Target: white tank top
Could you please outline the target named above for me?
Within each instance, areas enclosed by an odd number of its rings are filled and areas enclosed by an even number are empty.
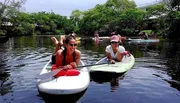
[[[116,59],[117,52],[114,54],[113,50],[111,46],[112,45],[109,45],[107,46],[105,51],[109,53],[110,53],[111,57],[114,59]],[[125,52],[125,48],[122,46],[120,46],[119,45],[118,50],[120,53],[124,53]]]

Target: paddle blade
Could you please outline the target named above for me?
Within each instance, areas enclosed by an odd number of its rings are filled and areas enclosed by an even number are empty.
[[[42,74],[37,76],[37,79],[48,79],[52,77],[62,70],[63,69],[56,69],[58,70],[54,70],[50,72]]]

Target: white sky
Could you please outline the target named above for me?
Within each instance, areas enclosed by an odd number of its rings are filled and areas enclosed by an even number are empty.
[[[59,14],[63,16],[70,16],[72,11],[77,9],[80,10],[87,10],[95,7],[95,5],[99,4],[103,4],[108,0],[27,0],[27,1],[23,7],[24,7],[24,11],[27,12],[37,12],[42,11],[51,12],[51,11],[55,13]],[[153,2],[158,0],[133,0],[135,1],[137,6],[142,6],[146,4],[152,3]]]

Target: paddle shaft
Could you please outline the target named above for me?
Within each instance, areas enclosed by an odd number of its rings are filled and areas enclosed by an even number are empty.
[[[108,63],[101,63],[99,64],[92,64],[79,66],[76,68],[80,68],[93,66],[99,65],[110,64]]]

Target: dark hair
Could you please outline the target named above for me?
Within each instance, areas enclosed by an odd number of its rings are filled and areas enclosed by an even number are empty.
[[[73,39],[76,40],[74,37],[75,36],[69,35],[65,37],[64,43],[66,44],[70,43],[68,42]],[[63,65],[66,65],[66,56],[67,48],[65,47],[63,51],[63,55],[64,59],[62,62]],[[75,63],[75,51],[73,54],[73,60]]]
[[[71,35],[69,35],[65,37],[65,39],[64,43],[67,44],[68,44],[71,39],[74,39],[75,41],[75,37]]]

